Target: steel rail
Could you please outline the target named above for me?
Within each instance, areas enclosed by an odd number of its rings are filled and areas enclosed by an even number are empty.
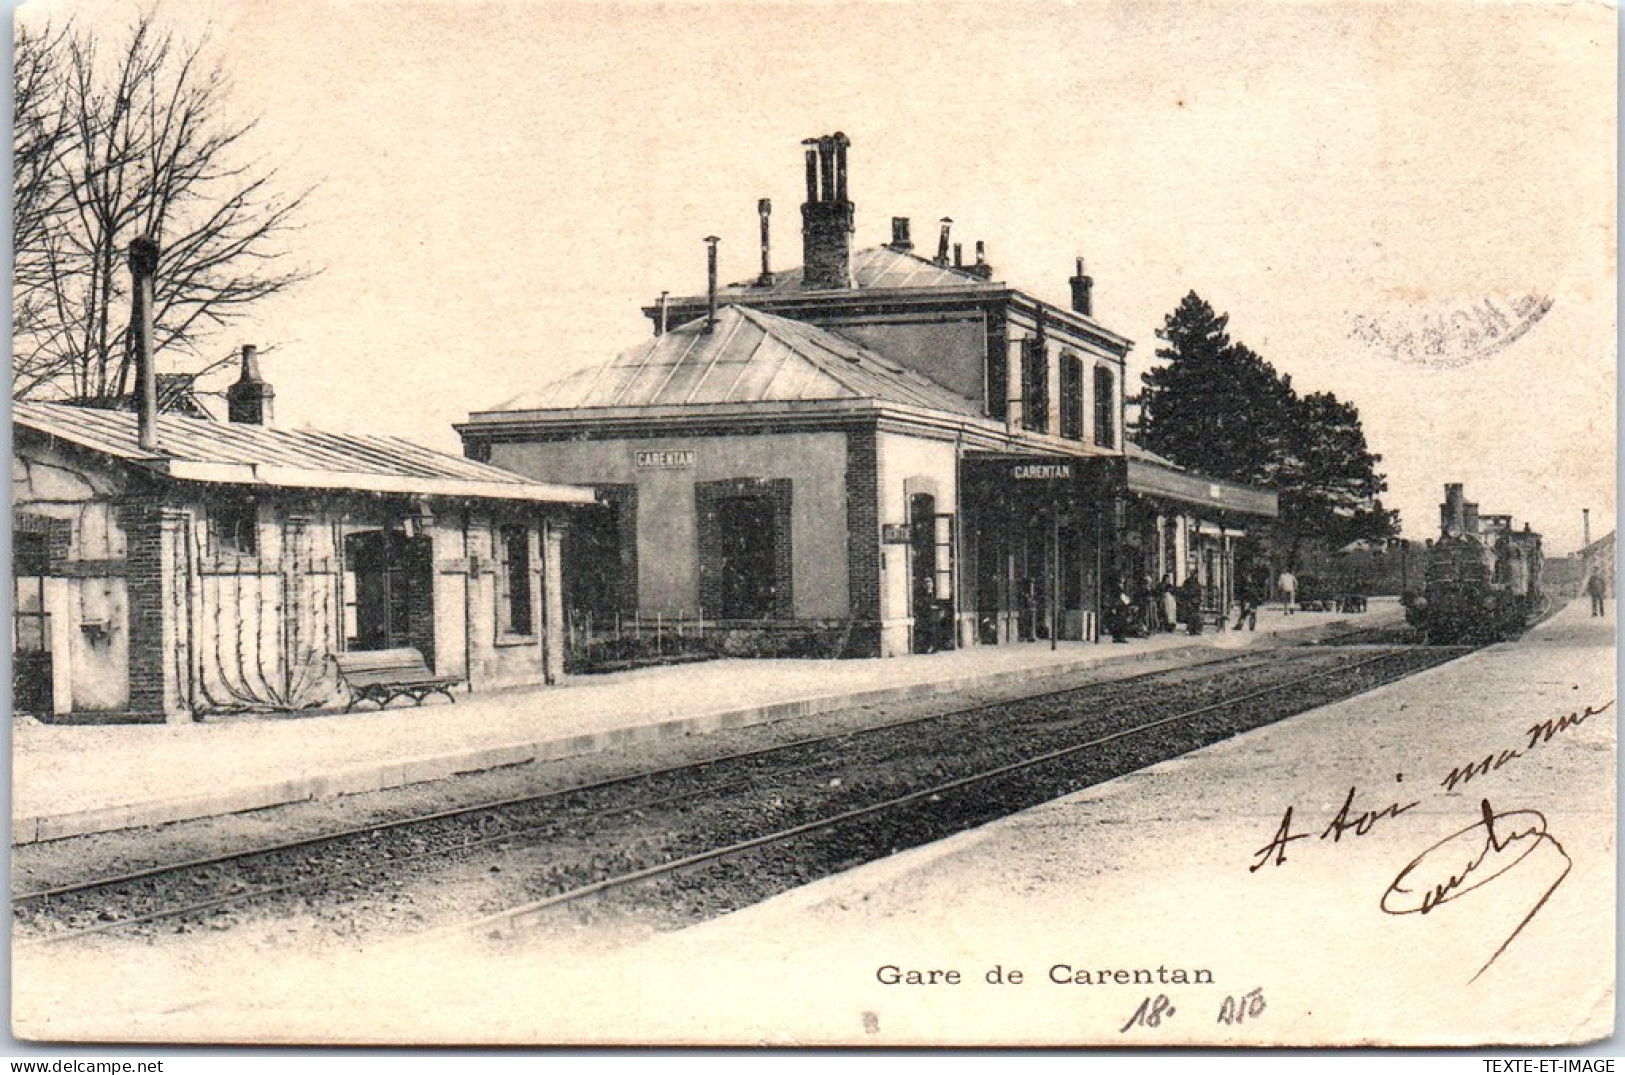
[[[553,800],[642,780],[690,772],[698,774],[719,765],[887,731],[1048,698],[1120,686],[1156,676],[1229,664],[1244,665],[1248,657],[1271,656],[1278,662],[1295,663],[1323,656],[1326,651],[1288,649],[1246,653],[992,702],[865,728],[806,738],[714,758],[578,785],[556,791],[432,813],[175,865],[155,867],[115,878],[52,889],[16,899],[40,902],[54,896],[73,895],[195,869],[228,865],[258,856],[318,847],[350,837],[374,835],[405,827]],[[346,869],[338,877],[320,876],[235,891],[220,896],[18,943],[23,947],[53,944],[168,919],[179,918],[274,895],[336,884],[404,864],[462,854],[493,843],[541,834],[567,825],[660,806],[694,797],[693,789],[597,810],[573,818],[554,818],[537,825],[513,827],[447,847],[431,848]],[[1341,665],[1256,691],[1244,693],[1078,745],[969,776],[940,786],[944,789],[993,778],[1005,771],[1023,768],[1208,711],[1417,650],[1407,646],[1353,664]],[[775,778],[840,764],[844,760],[823,758],[813,763],[768,773]],[[747,787],[756,781],[745,777],[707,790],[722,793]],[[697,862],[742,850],[743,846],[700,855]],[[790,838],[793,831],[760,838],[768,842]],[[887,807],[885,803],[858,811],[859,815]],[[683,868],[669,863],[656,871]],[[893,806],[918,795],[890,801]],[[811,825],[840,823],[838,818]]]
[[[798,739],[759,748],[577,784],[537,794],[521,795],[321,833],[314,836],[260,845],[227,853],[156,865],[127,872],[12,895],[13,909],[78,893],[149,880],[166,874],[236,863],[256,857],[315,847],[356,837],[380,834],[408,827],[475,816],[482,812],[495,811],[606,790],[630,783],[680,774],[852,737],[942,720],[1025,701],[1124,685],[1173,672],[1205,668],[1294,652],[1290,651],[1250,651],[1186,665],[1154,669],[1135,674],[1049,690],[995,702],[985,702],[873,726]],[[653,800],[647,805],[659,805],[666,800]]]
[[[949,793],[1025,769],[1045,764],[1151,730],[1295,687],[1312,680],[1345,673],[1418,651],[1422,647],[1407,647],[1225,699],[1031,757],[819,819],[594,882],[500,912],[416,935],[413,941],[444,934],[476,932],[506,925],[517,929],[521,921],[591,897],[752,850]],[[1354,697],[1429,669],[1416,669],[1379,681],[1348,696]],[[1464,656],[1473,647],[1426,647],[1430,650],[1444,649],[1463,650],[1439,664]]]

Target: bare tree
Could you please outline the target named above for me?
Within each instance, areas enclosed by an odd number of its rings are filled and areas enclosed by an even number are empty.
[[[36,330],[52,304],[49,293],[51,221],[64,204],[67,189],[60,168],[71,134],[59,68],[53,58],[65,39],[65,31],[34,31],[19,24],[14,42],[13,157],[14,326],[19,333]]]
[[[201,376],[230,359],[208,359],[210,335],[246,312],[251,304],[310,277],[311,270],[291,263],[285,243],[309,191],[279,195],[277,171],[245,158],[245,141],[256,125],[227,119],[227,83],[222,69],[206,64],[200,46],[186,46],[142,16],[117,54],[105,57],[95,36],[73,26],[54,32],[19,32],[14,71],[14,239],[18,269],[14,292],[13,397],[115,403],[125,398],[134,379],[124,253],[131,239],[147,234],[164,250],[154,298],[155,348]]]

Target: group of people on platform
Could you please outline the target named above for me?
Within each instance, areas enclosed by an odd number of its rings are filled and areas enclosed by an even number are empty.
[[[1115,643],[1126,642],[1129,637],[1148,637],[1155,633],[1172,633],[1182,625],[1189,635],[1201,635],[1203,627],[1204,590],[1194,571],[1182,583],[1175,585],[1171,575],[1165,575],[1160,585],[1146,574],[1132,595],[1126,584],[1120,581],[1107,611],[1105,625]],[[1253,578],[1244,574],[1238,580],[1236,591],[1238,614],[1234,629],[1256,630],[1258,610],[1264,599],[1261,588]],[[1282,588],[1289,611],[1296,580],[1284,572]]]
[[[1127,585],[1120,582],[1116,588],[1116,595],[1107,611],[1106,624],[1114,642],[1126,642],[1129,636],[1147,637],[1155,633],[1172,632],[1183,625],[1190,635],[1200,635],[1203,625],[1203,588],[1195,575],[1191,573],[1179,586],[1174,584],[1171,575],[1166,575],[1160,584],[1154,583],[1150,575],[1144,576],[1132,596]]]

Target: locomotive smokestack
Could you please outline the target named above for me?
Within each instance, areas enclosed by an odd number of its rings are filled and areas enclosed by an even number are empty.
[[[1462,483],[1450,483],[1445,486],[1445,501],[1441,506],[1441,529],[1448,532],[1463,533],[1465,526],[1465,504]]]

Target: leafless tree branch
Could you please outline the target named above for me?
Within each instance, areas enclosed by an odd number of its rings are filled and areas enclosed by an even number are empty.
[[[133,375],[124,253],[131,239],[144,234],[157,239],[163,250],[154,303],[155,345],[162,352],[187,358],[201,377],[220,364],[196,361],[211,351],[210,338],[262,301],[313,277],[315,270],[292,262],[288,244],[310,191],[279,197],[279,172],[243,156],[257,122],[230,119],[226,74],[208,63],[200,46],[186,45],[142,15],[116,53],[83,27],[18,28],[14,66],[14,398],[122,398]]]

